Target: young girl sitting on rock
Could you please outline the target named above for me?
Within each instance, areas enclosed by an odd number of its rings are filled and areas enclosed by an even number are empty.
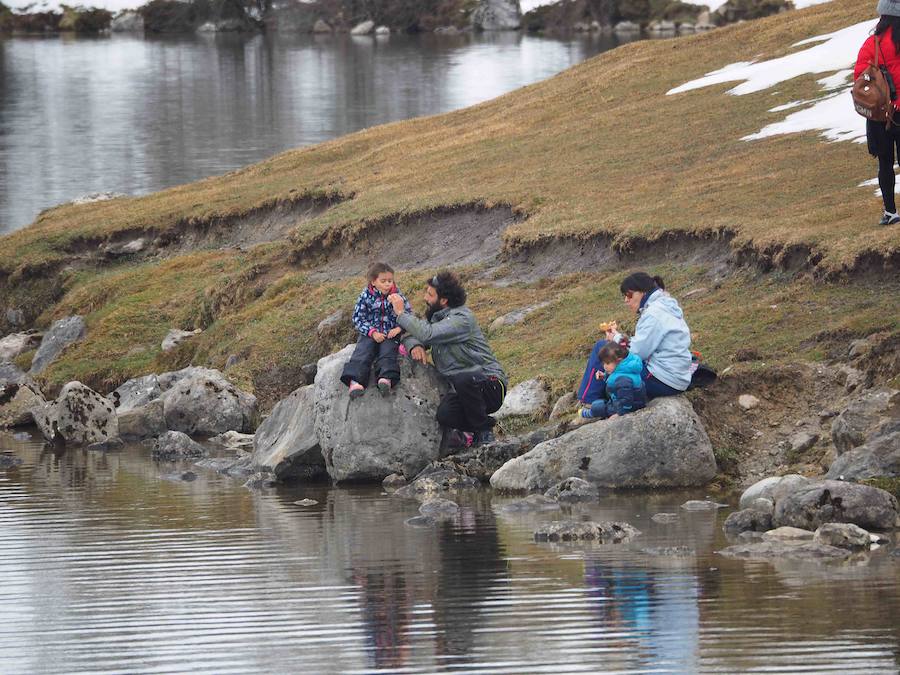
[[[394,282],[394,270],[385,263],[375,263],[369,268],[367,276],[368,283],[359,296],[353,315],[353,322],[360,334],[354,353],[343,369],[341,381],[349,387],[350,398],[357,398],[363,394],[368,384],[373,361],[376,369],[377,387],[382,394],[388,394],[400,379],[398,356],[399,339],[402,329],[398,326],[396,314],[387,296],[400,293]],[[412,312],[408,300],[401,295],[407,312]]]
[[[589,408],[583,408],[576,419],[576,423],[580,424],[592,419],[606,419],[614,416],[626,414],[645,407],[647,403],[646,389],[642,377],[643,362],[637,354],[630,353],[626,347],[615,342],[607,342],[600,350],[598,355],[604,369],[596,374],[597,380],[605,380],[605,388],[604,397],[594,401]]]

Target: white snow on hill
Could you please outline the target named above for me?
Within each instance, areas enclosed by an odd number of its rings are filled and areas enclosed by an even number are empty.
[[[523,12],[527,12],[537,7],[552,4],[558,0],[521,0],[521,7]],[[726,0],[692,0],[685,0],[691,4],[706,6],[712,11],[716,10],[726,2]],[[801,9],[811,6],[829,2],[832,0],[792,0],[796,9]]]
[[[795,101],[773,108],[769,112],[780,112],[800,108],[780,121],[768,125],[756,133],[746,136],[742,140],[751,141],[777,135],[816,130],[829,141],[846,141],[863,142],[865,138],[865,120],[855,112],[849,94],[853,66],[860,47],[874,26],[874,21],[866,21],[835,32],[795,43],[794,47],[813,46],[783,57],[765,61],[735,63],[668,91],[668,96],[723,83],[741,82],[726,93],[738,96],[762,91],[804,74],[832,74],[818,81],[826,94],[811,101]]]
[[[17,13],[62,12],[61,5],[65,4],[72,7],[80,6],[93,8],[106,9],[114,13],[124,9],[134,9],[146,3],[149,0],[38,0],[3,0],[3,3]]]

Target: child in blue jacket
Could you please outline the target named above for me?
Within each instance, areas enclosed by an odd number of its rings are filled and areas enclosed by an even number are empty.
[[[362,395],[368,385],[373,360],[375,364],[378,390],[387,395],[400,379],[398,356],[399,339],[402,329],[398,326],[396,313],[387,298],[391,294],[399,292],[394,282],[394,270],[386,263],[375,263],[368,269],[368,283],[361,293],[355,307],[352,320],[360,334],[353,355],[342,370],[341,381],[348,386],[351,399]],[[412,313],[408,300],[403,297],[406,312]]]
[[[605,419],[615,415],[623,415],[644,408],[647,404],[646,390],[642,377],[643,362],[637,354],[631,353],[624,346],[614,342],[608,342],[599,351],[598,355],[603,367],[603,372],[597,374],[597,380],[605,380],[604,396],[594,401],[589,408],[582,409],[576,421],[582,423],[589,419]]]

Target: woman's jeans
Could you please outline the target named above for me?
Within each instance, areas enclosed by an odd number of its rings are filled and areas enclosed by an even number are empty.
[[[596,379],[596,372],[603,372],[603,367],[598,355],[601,348],[606,344],[607,340],[600,340],[595,345],[588,360],[582,380],[578,390],[578,399],[583,404],[589,405],[597,401],[602,401],[605,397],[605,381]],[[648,401],[657,398],[682,394],[683,392],[667,385],[650,374],[645,364],[641,375],[645,385]]]

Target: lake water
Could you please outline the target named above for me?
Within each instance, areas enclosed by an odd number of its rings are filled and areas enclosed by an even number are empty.
[[[97,39],[68,37],[0,39],[0,234],[30,224],[41,209],[93,192],[141,194],[227,172],[291,148],[317,143],[374,125],[467,107],[548,77],[618,44],[615,37],[589,36],[566,41],[505,33],[480,35],[371,37],[286,35],[234,35],[149,38],[116,35]]]
[[[687,498],[703,498],[702,492],[610,495],[563,513],[566,517],[629,521],[645,533],[633,545],[539,545],[531,538],[534,527],[561,514],[505,515],[498,508],[509,500],[484,489],[457,496],[461,509],[456,517],[433,527],[417,528],[404,523],[417,513],[417,502],[387,495],[378,488],[285,487],[252,493],[238,482],[198,468],[195,482],[174,482],[163,477],[177,467],[152,463],[140,446],[106,454],[73,449],[63,453],[0,432],[0,451],[18,456],[24,464],[0,474],[0,673],[491,673],[898,672],[900,665],[900,561],[883,550],[862,561],[833,565],[737,562],[714,554],[727,543],[720,529],[725,513],[686,513],[677,508]],[[679,522],[665,526],[649,520],[657,511],[680,511]],[[684,546],[681,555],[658,555],[648,548]],[[302,497],[319,501],[314,507],[295,506]]]

